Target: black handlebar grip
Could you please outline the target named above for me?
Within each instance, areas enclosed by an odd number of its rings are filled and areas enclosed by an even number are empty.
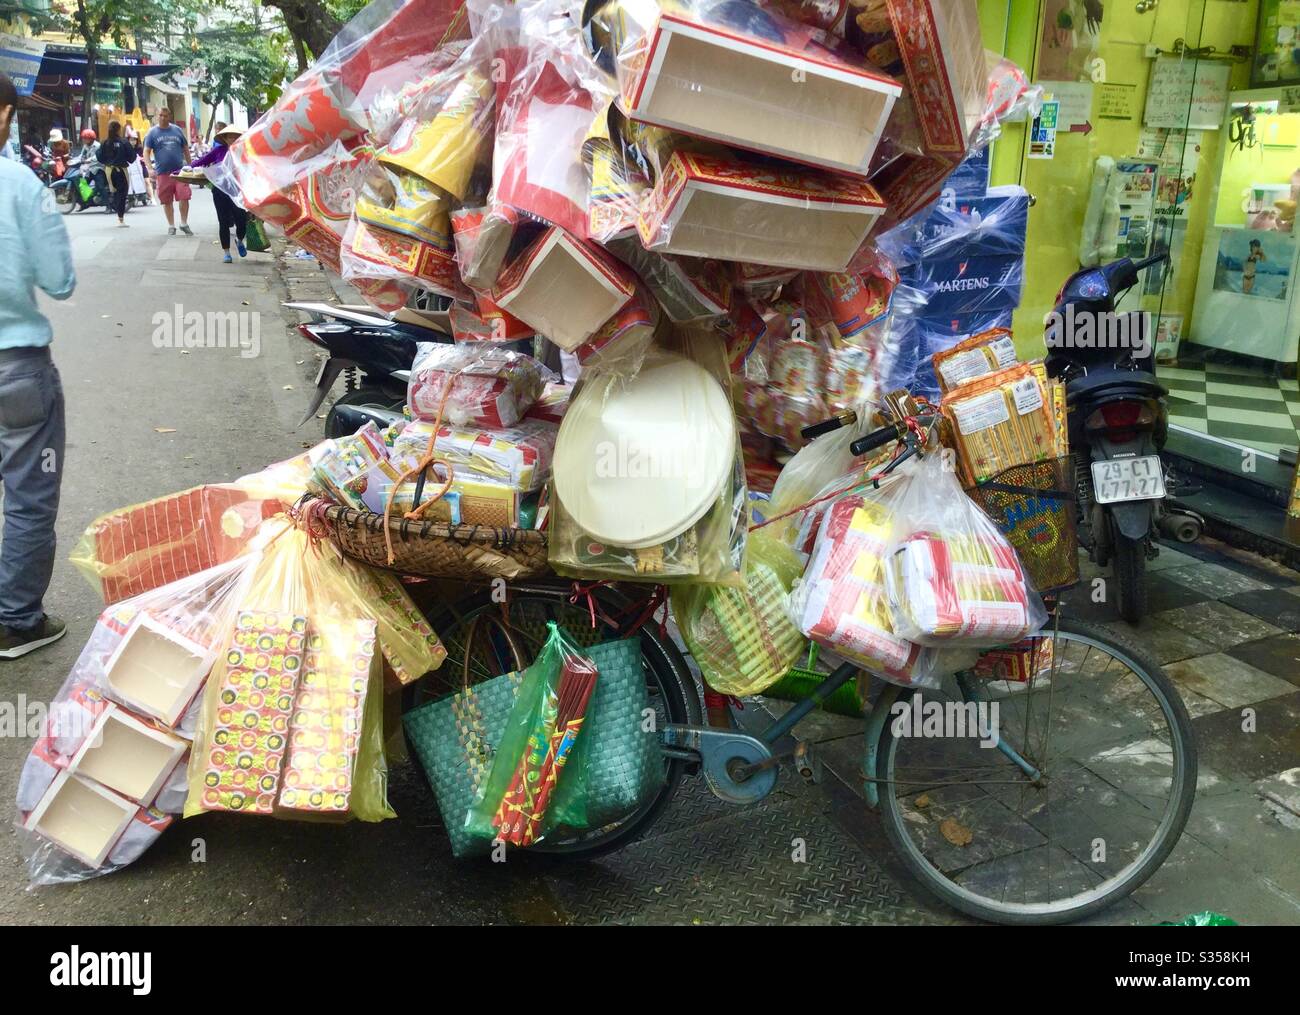
[[[839,429],[844,426],[854,424],[857,418],[856,413],[851,410],[846,410],[830,418],[802,428],[800,432],[803,440],[811,440],[826,433]]]
[[[899,434],[897,426],[890,425],[867,435],[851,443],[850,450],[853,455],[860,456],[885,445],[898,438]]]

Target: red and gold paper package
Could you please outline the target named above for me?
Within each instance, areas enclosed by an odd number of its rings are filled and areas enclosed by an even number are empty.
[[[302,670],[292,714],[289,753],[280,791],[279,806],[291,810],[345,813],[349,810],[355,764],[361,737],[362,719],[370,685],[371,666],[375,655],[376,623],[372,620],[336,620],[331,618],[317,623],[308,631]]]
[[[302,616],[259,610],[240,610],[232,638],[218,669],[221,679],[215,696],[211,741],[195,748],[205,752],[201,809],[271,814],[274,810],[289,740],[290,724],[306,646],[307,619]]]

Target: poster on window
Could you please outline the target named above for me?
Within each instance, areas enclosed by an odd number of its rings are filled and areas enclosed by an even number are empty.
[[[1218,291],[1230,292],[1261,299],[1282,300],[1287,299],[1294,252],[1294,239],[1292,235],[1269,230],[1226,229],[1221,231],[1213,288]]]
[[[1057,81],[1092,81],[1094,67],[1098,59],[1099,37],[1103,13],[1103,0],[1046,0],[1042,25],[1042,36],[1039,49],[1039,61],[1036,71],[1037,79]]]

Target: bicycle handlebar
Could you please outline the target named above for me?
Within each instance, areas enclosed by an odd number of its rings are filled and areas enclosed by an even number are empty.
[[[850,443],[850,451],[855,456],[860,456],[885,445],[899,438],[905,427],[901,424],[890,424],[883,428],[866,435]]]

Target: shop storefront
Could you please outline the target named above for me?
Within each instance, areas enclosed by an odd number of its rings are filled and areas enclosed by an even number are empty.
[[[1294,489],[1300,410],[1297,357],[1300,340],[1300,299],[1294,283],[1300,264],[1294,225],[1300,185],[1300,7],[1298,0],[1153,0],[1101,4],[1093,0],[980,0],[984,41],[1032,70],[1048,101],[1039,120],[1007,131],[993,151],[994,182],[1019,182],[1038,198],[1030,213],[1025,291],[1015,321],[1018,346],[1041,355],[1044,320],[1063,281],[1079,267],[1167,252],[1169,264],[1149,269],[1118,309],[1144,312],[1156,348],[1157,376],[1169,390],[1169,459],[1201,489],[1188,504],[1229,526],[1248,518],[1258,537],[1300,542],[1295,523],[1288,538],[1284,515]]]

